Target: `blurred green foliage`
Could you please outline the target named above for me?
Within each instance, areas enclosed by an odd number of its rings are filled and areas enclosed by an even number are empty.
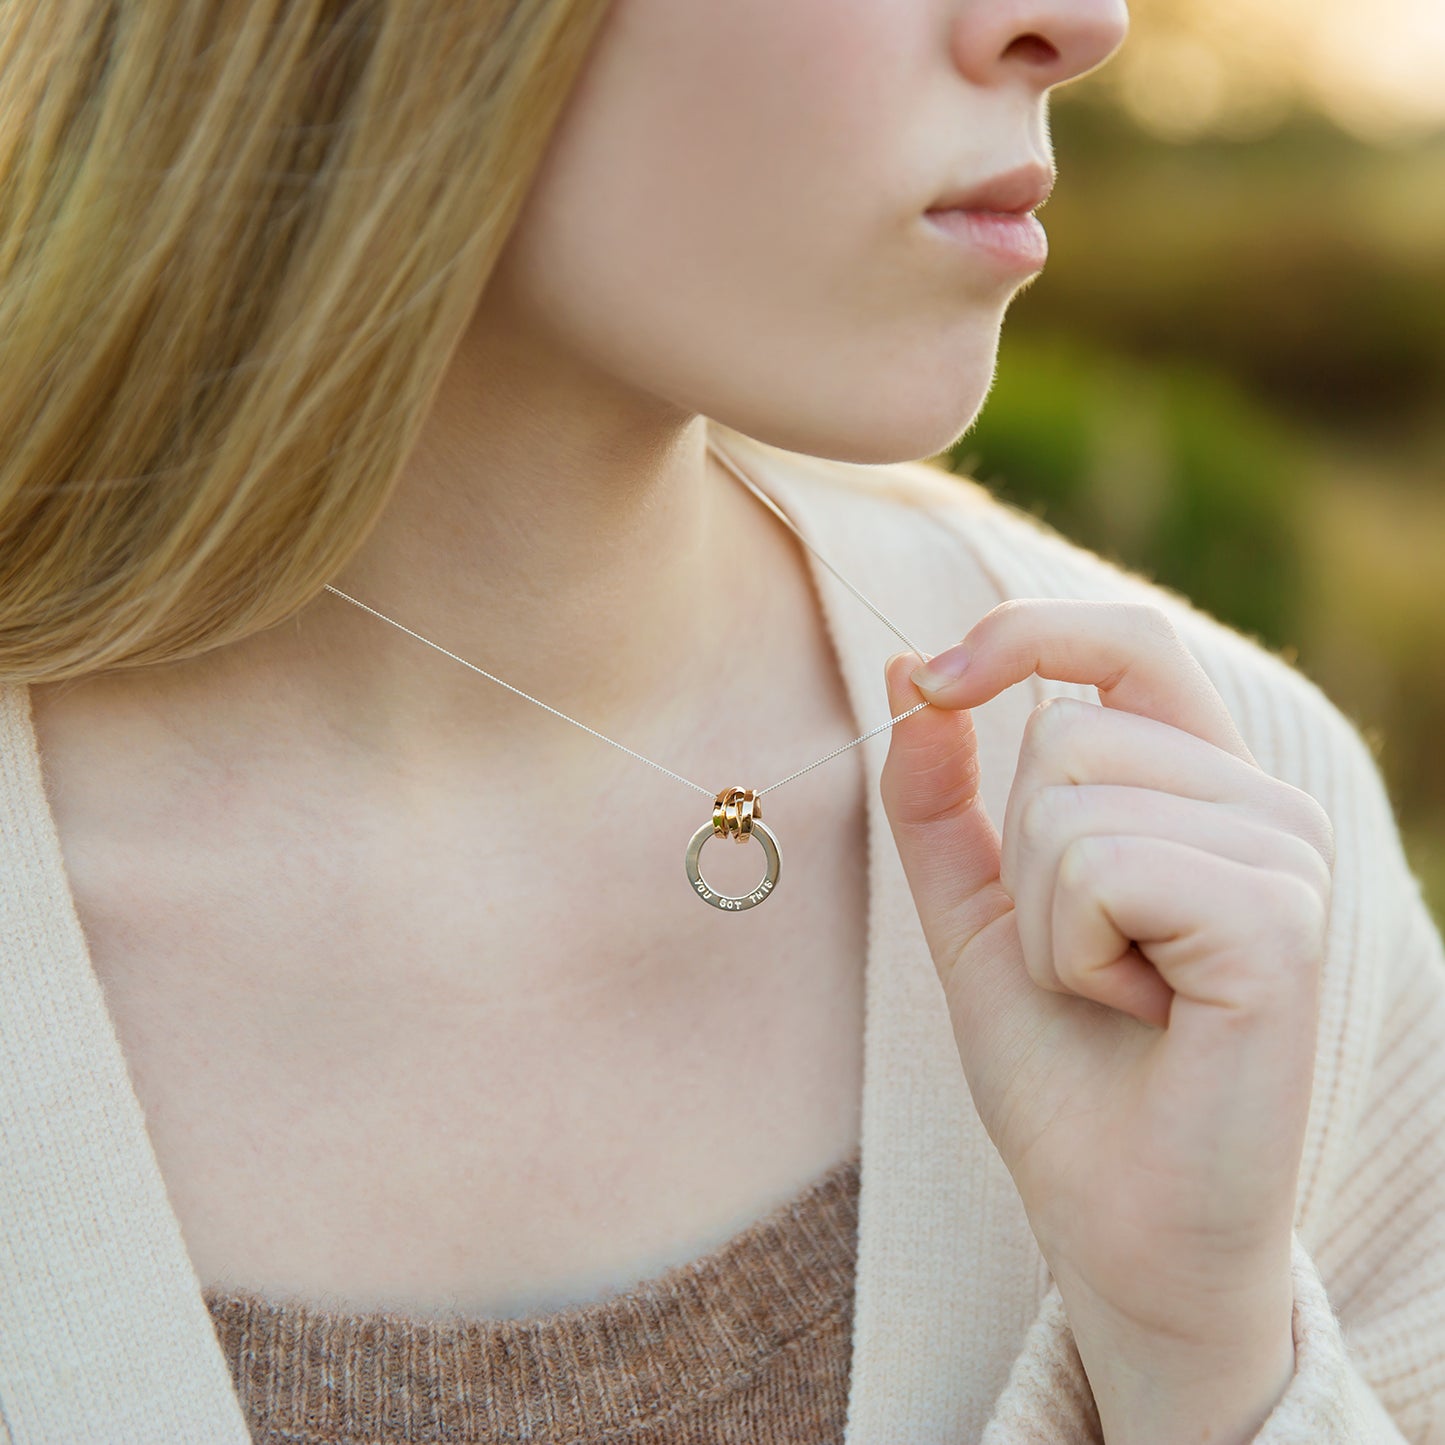
[[[1290,524],[1303,504],[1304,465],[1289,432],[1225,375],[1184,361],[1152,366],[1090,352],[1077,337],[1013,343],[980,421],[950,457],[952,469],[974,476],[1014,504],[1039,512],[1068,536],[1101,554],[1155,577],[1252,636],[1275,640],[1297,632],[1304,571],[1300,535]]]

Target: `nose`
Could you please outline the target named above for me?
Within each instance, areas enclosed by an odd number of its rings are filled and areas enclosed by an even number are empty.
[[[970,0],[959,0],[952,35],[955,65],[965,77],[983,88],[1023,76],[1041,92],[1078,78],[1101,66],[1124,43],[1130,18],[1125,0]]]

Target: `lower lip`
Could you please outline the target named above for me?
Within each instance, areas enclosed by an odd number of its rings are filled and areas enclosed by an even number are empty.
[[[1044,267],[1048,252],[1047,234],[1039,220],[1031,214],[1003,213],[954,209],[925,212],[925,219],[939,232],[949,239],[983,251],[1000,261],[1020,270],[1036,271]]]

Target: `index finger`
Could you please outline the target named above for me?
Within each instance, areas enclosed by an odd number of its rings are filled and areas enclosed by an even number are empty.
[[[1049,679],[1095,685],[1101,705],[1147,716],[1195,735],[1258,767],[1218,691],[1162,609],[1147,603],[1114,600],[1018,598],[1003,601],[978,621],[957,645],[930,659],[911,678],[932,704],[949,709],[974,708],[1035,673]],[[968,655],[967,669],[954,679],[943,678],[937,671],[961,653]],[[940,682],[930,686],[929,673],[940,675]]]

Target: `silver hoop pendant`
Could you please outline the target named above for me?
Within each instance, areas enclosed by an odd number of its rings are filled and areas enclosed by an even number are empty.
[[[698,828],[689,843],[685,859],[686,874],[697,896],[710,905],[722,911],[742,911],[756,906],[770,896],[780,876],[781,852],[776,840],[761,820],[761,802],[755,792],[738,788],[728,788],[721,791],[715,800],[713,818]],[[766,874],[754,890],[742,895],[722,895],[706,883],[700,872],[699,861],[703,846],[711,837],[730,837],[739,844],[755,837],[763,848],[766,862]]]

